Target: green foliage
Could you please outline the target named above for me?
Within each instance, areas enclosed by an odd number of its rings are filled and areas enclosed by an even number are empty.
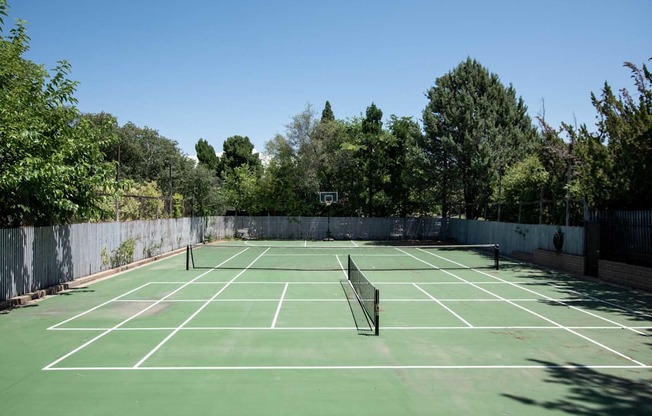
[[[106,247],[103,247],[101,253],[102,265],[108,265],[112,268],[120,267],[128,264],[132,262],[135,248],[135,244],[136,240],[133,238],[129,238],[122,242],[117,249],[113,250],[110,255],[107,252]]]
[[[157,242],[159,243],[149,242],[149,246],[146,249],[146,253],[145,253],[147,258],[150,258],[158,256],[161,254],[162,242],[162,241]]]
[[[157,183],[153,181],[142,183],[137,183],[131,180],[124,180],[120,182],[120,187],[110,194],[106,194],[100,205],[100,213],[94,219],[97,221],[110,221],[115,219],[116,203],[118,208],[118,219],[122,221],[145,220],[162,218],[168,216],[164,209],[165,207],[164,197],[158,187]]]
[[[181,218],[183,215],[183,199],[184,201],[183,195],[179,194],[180,193],[175,193],[172,198],[172,217],[175,218]]]
[[[600,205],[607,205],[612,208],[644,209],[652,207],[652,75],[645,64],[640,68],[628,61],[623,65],[630,69],[636,88],[636,95],[632,95],[626,89],[622,89],[617,97],[606,82],[599,98],[593,93],[591,97],[594,106],[598,112],[599,118],[597,136],[584,139],[594,147],[586,150],[586,155],[592,150],[596,158],[604,160],[604,154],[595,148],[596,140],[607,144],[610,164],[609,181],[611,192],[607,200],[597,201]]]
[[[237,168],[242,166],[246,166],[253,169],[258,170],[261,168],[261,164],[258,153],[254,153],[254,147],[250,140],[247,136],[241,136],[237,135],[227,138],[223,145],[223,153],[220,159],[219,176],[223,178]]]
[[[424,209],[425,195],[422,191],[422,156],[417,144],[421,135],[419,125],[408,118],[390,117],[389,129],[383,129],[382,112],[374,103],[368,107],[366,118],[318,122],[310,105],[292,119],[285,136],[278,135],[266,144],[266,154],[271,157],[261,181],[262,206],[257,206],[259,211],[276,215],[326,215],[327,209],[318,202],[318,191],[338,191],[340,202],[328,209],[332,215],[354,216],[359,215],[412,215]]]
[[[335,117],[331,107],[330,101],[326,101],[324,109],[322,112],[321,119],[321,123],[326,123],[335,121]]]
[[[244,213],[255,214],[259,211],[261,202],[259,198],[260,194],[260,176],[258,170],[247,165],[241,165],[225,173],[221,190],[224,199],[227,205],[239,213],[246,212]]]
[[[429,160],[429,168],[440,187],[439,195],[445,216],[456,196],[461,196],[466,206],[466,218],[476,218],[479,213],[477,206],[487,203],[502,169],[518,161],[531,152],[537,134],[527,114],[527,108],[521,98],[517,98],[513,87],[504,87],[496,74],[492,74],[476,61],[469,58],[449,73],[437,79],[435,85],[427,93],[429,102],[423,113],[425,133],[423,149]]]
[[[77,83],[68,79],[70,65],[64,61],[59,62],[51,74],[41,66],[22,57],[29,48],[29,41],[23,21],[17,21],[9,36],[0,38],[0,143],[0,226],[13,227],[24,225],[49,225],[89,219],[97,209],[98,201],[96,190],[110,171],[110,167],[102,162],[103,156],[101,150],[115,138],[106,133],[112,120],[94,124],[83,118],[75,107],[76,101],[74,94]],[[0,14],[7,16],[7,5],[3,0]],[[0,22],[0,31],[5,23]]]
[[[69,79],[70,65],[63,60],[51,71],[24,58],[30,41],[23,21],[18,20],[6,36],[7,1],[0,0],[0,153],[0,227],[58,224],[79,220],[113,220],[118,205],[120,220],[215,215],[227,212],[297,216],[326,214],[326,208],[318,203],[318,191],[339,191],[340,203],[329,208],[331,215],[402,216],[452,212],[452,206],[466,204],[466,218],[479,218],[479,207],[501,203],[501,220],[529,222],[544,221],[559,223],[564,215],[562,206],[551,206],[541,213],[538,206],[521,204],[540,201],[586,198],[591,206],[640,209],[652,207],[652,76],[647,67],[626,63],[636,87],[634,95],[622,88],[617,95],[606,82],[599,95],[592,94],[591,100],[598,113],[597,132],[563,123],[557,132],[540,119],[540,132],[533,127],[525,105],[512,86],[505,87],[497,76],[470,58],[436,80],[427,92],[428,102],[423,112],[423,130],[412,118],[392,116],[383,124],[383,113],[373,102],[360,117],[337,121],[328,100],[318,119],[310,103],[286,125],[285,135],[277,135],[265,145],[270,164],[264,166],[248,137],[236,135],[225,139],[221,158],[207,141],[200,138],[195,147],[199,164],[184,155],[175,142],[160,135],[156,130],[127,123],[121,127],[111,114],[79,114],[74,96],[77,83]],[[129,244],[110,255],[105,253],[108,263],[121,264],[129,255]],[[171,214],[163,201],[171,199]],[[578,209],[572,215],[582,217]]]
[[[190,169],[187,173],[186,179],[182,185],[182,191],[186,201],[187,215],[196,216],[201,216],[222,215],[225,210],[223,197],[220,193],[218,179],[215,175],[214,171],[210,170],[202,164],[198,164]]]
[[[388,163],[389,181],[386,188],[391,203],[390,212],[395,213],[402,217],[421,212],[428,212],[427,203],[423,200],[423,195],[426,188],[423,180],[425,176],[423,169],[425,159],[424,154],[418,146],[422,139],[422,132],[418,123],[408,117],[399,118],[392,114],[389,121],[389,130],[393,139],[388,149],[387,159]]]
[[[521,223],[537,223],[539,214],[538,209],[538,205],[532,205],[529,203],[539,201],[541,197],[541,193],[549,179],[550,175],[536,155],[529,155],[521,161],[517,162],[507,169],[502,179],[501,220],[509,222],[516,222],[520,220]],[[530,205],[521,206],[522,202]]]
[[[307,203],[301,196],[301,187],[302,181],[295,163],[295,154],[292,148],[286,139],[280,135],[276,135],[274,139],[266,143],[266,152],[271,158],[269,164],[261,181],[262,200],[264,204],[263,210],[274,215],[300,215],[307,212]]]
[[[163,196],[159,188],[157,183],[153,181],[143,183],[135,184],[125,191],[126,195],[134,195],[123,199],[121,206],[121,220],[125,221],[141,219],[155,219],[163,216],[164,208],[165,204],[162,198]]]
[[[135,248],[135,239],[129,238],[121,243],[117,249],[112,252],[111,263],[112,267],[119,267],[128,264],[132,262]]]
[[[200,163],[206,166],[210,170],[217,171],[219,163],[219,158],[216,153],[213,147],[204,139],[200,139],[195,146],[196,155]]]

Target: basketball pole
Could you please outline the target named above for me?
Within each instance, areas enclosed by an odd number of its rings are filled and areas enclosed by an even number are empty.
[[[337,202],[337,192],[320,192],[320,202],[325,204],[327,207],[327,233],[323,241],[334,241],[331,231],[330,227],[331,211],[331,205]]]
[[[330,229],[330,225],[331,209],[331,204],[327,204],[328,210],[327,229],[327,234],[326,239],[327,241],[331,241],[333,240]]]

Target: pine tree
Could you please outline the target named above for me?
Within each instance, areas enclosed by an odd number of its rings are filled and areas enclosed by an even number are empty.
[[[427,93],[429,101],[423,114],[425,133],[424,150],[430,157],[430,166],[442,188],[442,207],[445,216],[452,198],[458,197],[464,200],[467,218],[477,218],[480,212],[477,208],[487,202],[491,194],[492,185],[498,178],[498,171],[523,158],[531,149],[535,142],[536,133],[522,98],[517,99],[514,87],[504,87],[496,74],[492,74],[477,61],[469,58],[449,73],[437,79],[435,85]]]
[[[331,108],[331,105],[329,101],[326,101],[324,109],[322,112],[321,121],[323,123],[334,121],[335,121],[335,117],[333,112]]]

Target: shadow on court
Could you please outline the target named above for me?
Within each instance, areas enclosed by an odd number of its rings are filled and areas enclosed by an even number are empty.
[[[554,288],[557,293],[566,300],[582,301],[581,308],[595,312],[615,313],[631,322],[652,322],[652,294],[639,290],[620,286],[588,277],[575,276],[556,271],[543,269],[534,265],[513,263],[505,261],[501,264],[501,270],[510,272],[516,279],[523,279],[518,283],[525,287],[545,284]],[[549,305],[567,307],[563,303],[548,301]],[[579,302],[573,304],[579,306]]]
[[[354,291],[348,281],[349,280],[340,280],[340,283],[343,290],[348,301],[349,306],[359,335],[374,335],[374,330],[372,325],[365,313],[356,296]]]
[[[547,376],[545,383],[555,383],[566,386],[566,396],[547,400],[535,396],[529,397],[504,394],[502,396],[515,400],[522,404],[537,407],[547,411],[551,410],[574,415],[594,416],[599,415],[609,416],[614,415],[652,415],[652,379],[648,377],[637,380],[610,374],[606,370],[602,372],[592,368],[581,367],[577,368],[566,368],[561,365],[541,360],[531,359],[534,364],[546,366]],[[649,370],[644,369],[639,372],[645,375],[650,375]],[[577,366],[570,362],[568,366]]]

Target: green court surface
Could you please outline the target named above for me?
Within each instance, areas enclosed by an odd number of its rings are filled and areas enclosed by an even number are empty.
[[[494,270],[491,251],[424,248],[357,242],[272,242],[254,241],[194,247],[189,271],[184,253],[0,314],[0,415],[231,415],[235,414],[314,415],[480,415],[617,415],[652,414],[652,296],[500,259],[500,270]],[[375,337],[347,276],[348,254],[380,292],[380,335]]]

